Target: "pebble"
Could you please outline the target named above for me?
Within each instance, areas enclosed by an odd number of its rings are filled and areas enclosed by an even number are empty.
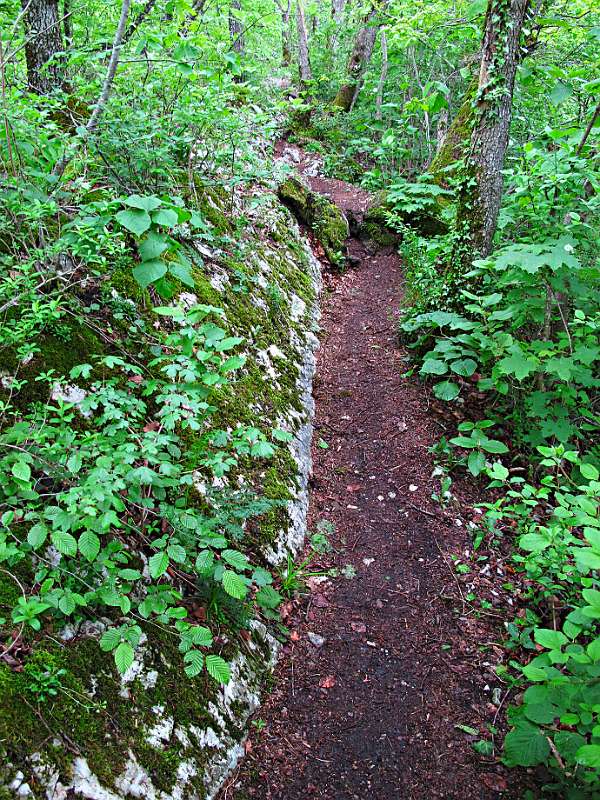
[[[307,637],[314,646],[318,648],[322,647],[326,643],[326,638],[317,634],[313,632],[307,632]]]

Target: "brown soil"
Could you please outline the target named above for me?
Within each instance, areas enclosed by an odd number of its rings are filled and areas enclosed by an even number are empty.
[[[360,241],[350,240],[349,249],[356,267],[342,276],[326,275],[320,355],[315,385],[316,413],[310,530],[326,519],[336,528],[330,539],[335,552],[317,557],[310,569],[338,568],[339,577],[308,578],[309,592],[283,610],[292,635],[277,671],[275,689],[261,709],[247,745],[247,757],[222,792],[222,800],[298,800],[315,797],[324,800],[425,800],[435,797],[486,800],[517,795],[515,781],[494,755],[482,756],[473,750],[472,743],[491,738],[487,725],[495,722],[507,697],[493,674],[492,657],[480,651],[480,644],[499,640],[499,617],[473,613],[451,557],[473,548],[468,523],[472,512],[473,486],[452,486],[459,503],[444,512],[430,497],[440,486],[428,448],[438,440],[448,421],[436,415],[429,393],[416,378],[403,378],[408,359],[397,340],[396,325],[402,297],[402,269],[398,254],[388,249],[371,254]],[[321,178],[311,178],[312,188],[330,196],[342,207],[361,212],[368,197],[354,187]],[[477,729],[478,736],[458,726]]]

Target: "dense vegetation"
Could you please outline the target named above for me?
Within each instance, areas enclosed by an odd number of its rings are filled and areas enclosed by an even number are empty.
[[[272,147],[283,134],[321,155],[325,172],[378,193],[363,226],[373,238],[399,243],[406,266],[406,300],[400,334],[414,356],[414,369],[440,399],[462,409],[458,434],[435,448],[443,469],[441,497],[451,498],[452,471],[465,469],[487,489],[486,514],[475,539],[512,550],[521,614],[506,623],[511,659],[499,667],[501,679],[524,690],[521,701],[508,709],[509,728],[502,757],[513,766],[547,766],[546,791],[568,798],[600,797],[600,621],[599,262],[600,13],[591,0],[567,3],[523,0],[332,2],[169,0],[76,5],[68,0],[1,1],[0,396],[0,645],[4,667],[24,669],[26,696],[39,705],[63,693],[60,667],[28,654],[65,625],[108,618],[99,647],[112,653],[119,672],[129,669],[146,625],[175,635],[188,675],[228,681],[227,655],[214,643],[221,626],[245,626],[253,615],[276,619],[282,578],[256,559],[251,520],[273,520],[286,495],[223,489],[219,480],[256,460],[256,473],[284,460],[291,431],[259,424],[248,407],[220,428],[211,421],[246,365],[243,338],[229,330],[210,286],[198,278],[196,263],[204,248],[217,249],[235,278],[231,291],[243,295],[256,279],[241,243],[253,211],[264,202],[255,187],[276,185]],[[204,596],[208,613],[201,626],[188,617],[190,591]],[[269,286],[269,304],[276,319],[280,290]],[[176,304],[182,292],[194,293],[191,308]],[[198,491],[198,474],[213,489]]]

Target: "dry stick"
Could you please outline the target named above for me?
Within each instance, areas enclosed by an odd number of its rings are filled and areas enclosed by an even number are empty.
[[[581,141],[576,151],[576,155],[579,156],[583,148],[600,113],[600,101],[595,109],[591,119],[585,131]]]
[[[85,135],[88,136],[94,133],[106,106],[114,80],[119,59],[121,46],[130,6],[132,0],[122,0],[121,14],[114,38],[110,60],[102,89],[94,110],[85,127]],[[75,150],[70,151],[55,166],[52,172],[54,176],[61,177],[67,166],[74,156]]]
[[[387,38],[385,28],[382,28],[381,33],[381,46],[382,66],[378,85],[376,101],[376,109],[375,120],[382,120],[382,112],[383,96],[388,70],[388,59]]]

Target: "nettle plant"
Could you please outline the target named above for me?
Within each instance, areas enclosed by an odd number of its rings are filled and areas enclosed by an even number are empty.
[[[217,681],[228,681],[228,663],[217,653],[206,653],[214,641],[210,629],[187,620],[194,601],[184,589],[209,584],[212,593],[236,603],[245,614],[256,604],[270,614],[281,601],[269,572],[253,563],[236,547],[246,518],[266,511],[273,503],[233,489],[224,498],[198,487],[233,469],[240,454],[247,458],[269,458],[276,448],[256,426],[216,430],[211,425],[213,388],[224,387],[245,359],[231,353],[243,340],[228,335],[223,325],[223,310],[200,304],[187,311],[171,307],[156,308],[156,313],[172,321],[172,330],[146,369],[111,354],[72,369],[69,378],[49,372],[36,379],[48,383],[48,394],[72,380],[84,381],[86,388],[77,404],[59,398],[39,404],[24,415],[13,412],[14,422],[5,426],[0,437],[3,455],[0,461],[0,566],[24,589],[10,614],[21,635],[91,619],[113,620],[100,639],[101,649],[112,652],[119,672],[129,669],[141,639],[144,620],[158,625],[178,638],[187,674],[194,677],[205,668]],[[186,443],[191,434],[198,439],[197,458],[191,466]],[[285,442],[292,436],[283,430],[272,431],[273,440]],[[12,409],[8,405],[3,412],[10,419]]]

